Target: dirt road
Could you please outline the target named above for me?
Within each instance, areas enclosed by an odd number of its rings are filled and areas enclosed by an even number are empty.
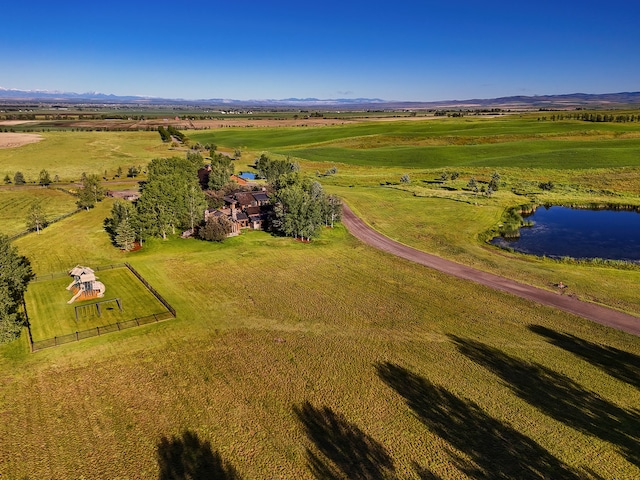
[[[615,310],[558,293],[519,283],[512,280],[456,263],[415,249],[392,240],[374,230],[357,217],[348,206],[343,205],[343,222],[351,234],[360,240],[369,245],[392,254],[451,275],[519,296],[526,299],[571,313],[604,325],[636,335],[640,335],[640,318]]]

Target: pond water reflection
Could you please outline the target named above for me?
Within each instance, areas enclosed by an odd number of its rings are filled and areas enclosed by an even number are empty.
[[[520,228],[520,238],[513,240],[507,240],[501,237],[494,238],[491,243],[498,246],[511,248],[516,251],[533,255],[553,257],[594,258],[640,262],[640,215],[635,211],[574,209],[557,206],[538,208],[535,213],[525,218],[535,223],[532,227]]]

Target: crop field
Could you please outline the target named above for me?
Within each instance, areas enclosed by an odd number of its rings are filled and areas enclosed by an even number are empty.
[[[0,348],[0,478],[154,478],[175,465],[177,451],[245,478],[309,479],[314,478],[516,478],[623,479],[640,477],[640,343],[637,337],[384,254],[357,241],[340,224],[309,244],[252,231],[219,244],[175,237],[148,240],[140,251],[124,253],[112,246],[102,226],[114,200],[107,198],[94,207],[50,226],[40,235],[30,234],[13,242],[39,275],[62,271],[76,264],[101,265],[129,262],[177,309],[178,318],[29,354],[26,337]],[[532,200],[638,202],[640,172],[635,166],[620,167],[617,158],[599,168],[559,169],[499,169],[503,183],[491,198],[464,189],[470,175],[486,182],[495,167],[464,166],[457,180],[434,181],[446,169],[312,161],[299,157],[303,173],[324,172],[336,163],[338,174],[317,177],[329,192],[338,194],[371,225],[386,235],[425,251],[543,287],[562,278],[572,294],[631,312],[640,312],[637,290],[640,269],[534,259],[487,247],[478,239],[498,222],[505,207]],[[507,119],[474,121],[430,120],[410,128],[399,121],[348,127],[352,132],[436,128],[495,132],[530,128],[532,133],[567,133],[561,123],[513,118],[513,126]],[[281,138],[285,130],[220,129],[209,139],[224,148],[244,147],[242,163],[263,151],[273,155],[312,144],[300,144]],[[67,299],[66,280],[30,284],[27,294],[32,304],[39,288],[45,288],[40,304],[58,294]],[[557,186],[550,193],[539,190],[537,182],[552,179]],[[252,146],[237,141],[240,135],[255,135]],[[412,182],[400,185],[399,176],[408,171]],[[97,274],[115,296],[104,271]],[[189,133],[203,144],[206,132]],[[123,300],[125,313],[133,300]]]
[[[637,150],[640,146],[640,124],[597,124],[575,121],[540,122],[530,115],[524,118],[478,119],[373,123],[315,128],[288,128],[265,130],[238,129],[210,132],[194,132],[191,137],[203,143],[209,142],[241,146],[254,150],[266,150],[310,161],[339,163],[381,167],[398,166],[409,168],[476,167],[505,167],[571,169],[638,166]]]
[[[15,187],[6,187],[0,187],[0,209],[1,213],[0,232],[10,236],[25,230],[28,213],[31,206],[35,201],[41,201],[46,216],[50,220],[67,213],[74,211],[76,208],[76,198],[66,193],[53,189],[49,188],[25,186]]]
[[[97,271],[97,278],[106,286],[105,297],[67,303],[74,294],[66,289],[71,280],[69,276],[47,280],[43,280],[32,283],[25,298],[31,325],[31,330],[34,342],[93,328],[156,314],[164,313],[166,309],[126,267]],[[121,300],[122,312],[115,302],[102,305],[100,317],[93,303],[117,298]],[[84,307],[79,312],[77,321],[75,311],[75,306]]]

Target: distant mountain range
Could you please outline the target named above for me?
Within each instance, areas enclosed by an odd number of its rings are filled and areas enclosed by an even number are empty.
[[[375,98],[332,99],[298,98],[254,100],[241,100],[216,98],[195,100],[173,99],[139,96],[121,96],[96,92],[79,93],[39,90],[27,90],[7,89],[0,87],[0,103],[9,103],[36,102],[48,104],[62,103],[67,104],[79,104],[136,105],[140,106],[165,105],[231,108],[289,108],[362,109],[477,109],[498,108],[508,109],[535,108],[570,108],[583,107],[596,108],[630,106],[640,106],[640,92],[630,92],[599,94],[578,93],[558,95],[526,96],[516,96],[487,99],[454,100],[446,101],[424,102],[391,101]]]

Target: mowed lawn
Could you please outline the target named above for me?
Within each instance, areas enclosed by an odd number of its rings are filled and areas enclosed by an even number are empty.
[[[1,348],[0,407],[0,474],[12,478],[156,478],[176,450],[185,449],[191,454],[220,459],[244,478],[316,478],[329,472],[363,478],[490,478],[497,473],[510,478],[584,478],[593,473],[605,478],[634,478],[640,474],[637,452],[640,348],[637,338],[536,304],[453,278],[367,248],[340,227],[324,231],[320,240],[307,244],[256,232],[215,244],[193,240],[150,241],[143,249],[126,257],[178,311],[177,319],[29,354],[24,340]],[[33,234],[17,241],[22,253],[36,256],[44,241]],[[104,233],[89,228],[81,238],[88,245],[99,245]],[[92,255],[121,257],[114,247]],[[91,249],[82,255],[84,264],[91,260]]]
[[[33,341],[37,341],[65,335],[93,328],[166,312],[166,309],[136,277],[125,267],[97,271],[96,276],[106,287],[104,297],[67,303],[74,294],[66,289],[72,279],[68,276],[61,278],[39,280],[30,284],[25,299],[30,320]],[[102,304],[99,317],[95,302],[119,298],[122,308],[121,312],[116,302]],[[76,321],[76,307],[80,307]]]

